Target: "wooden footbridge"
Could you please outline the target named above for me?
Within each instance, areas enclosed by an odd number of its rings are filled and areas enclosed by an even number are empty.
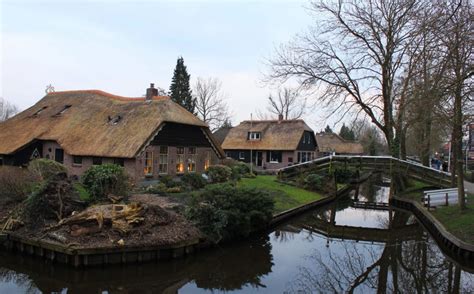
[[[355,156],[333,155],[320,158],[307,162],[298,164],[283,168],[278,171],[278,175],[283,179],[291,178],[302,173],[311,172],[320,172],[325,170],[329,170],[337,168],[352,168],[361,171],[373,171],[382,172],[389,175],[393,173],[402,174],[428,184],[440,187],[451,187],[451,174],[428,167],[415,162],[403,160],[389,156]]]

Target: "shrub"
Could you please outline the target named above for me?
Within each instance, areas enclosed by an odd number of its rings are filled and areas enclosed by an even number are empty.
[[[166,193],[167,188],[165,184],[160,182],[161,183],[159,183],[155,185],[150,185],[145,188],[145,192],[147,193],[156,194],[162,194]]]
[[[37,183],[37,182],[33,175],[26,169],[10,166],[0,166],[0,200],[8,202],[15,202],[25,200]]]
[[[246,164],[242,162],[238,162],[231,168],[236,171],[241,175],[244,175],[250,173],[250,167]]]
[[[191,173],[186,173],[181,177],[181,181],[186,185],[194,189],[199,189],[203,188],[206,184],[206,180],[203,178],[201,174]]]
[[[88,191],[85,186],[78,182],[77,182],[73,184],[73,186],[75,190],[78,194],[80,199],[84,201],[89,201],[91,200],[91,196],[89,192]]]
[[[166,193],[180,193],[182,191],[181,188],[182,187],[171,187],[166,189]]]
[[[35,176],[39,179],[44,181],[48,180],[57,175],[63,173],[67,174],[67,170],[64,165],[53,160],[45,159],[36,159],[31,161],[28,166],[28,170]]]
[[[208,239],[216,243],[222,240],[230,240],[238,238],[244,238],[253,232],[265,228],[271,219],[274,206],[274,201],[266,191],[245,187],[237,187],[228,183],[206,186],[204,190],[192,200],[186,212],[187,217],[191,220],[207,235]]]
[[[222,165],[213,165],[215,166],[210,166],[206,172],[208,176],[209,176],[212,183],[222,183],[230,180],[232,175],[232,171],[229,167]]]
[[[83,176],[82,181],[84,185],[94,200],[99,200],[104,198],[111,194],[126,196],[128,189],[128,177],[126,176],[124,168],[118,165],[112,164],[106,164],[102,165],[97,165],[93,166],[86,171]]]
[[[167,187],[174,187],[178,186],[178,183],[175,181],[174,180],[172,176],[168,175],[164,175],[159,177],[159,181],[165,185]]]
[[[308,174],[304,179],[304,186],[306,189],[313,190],[321,190],[322,188],[324,177],[320,175],[316,174]]]
[[[356,170],[350,169],[348,169],[338,168],[334,170],[334,174],[336,178],[338,183],[345,183],[349,182],[350,179],[356,176],[357,172]]]

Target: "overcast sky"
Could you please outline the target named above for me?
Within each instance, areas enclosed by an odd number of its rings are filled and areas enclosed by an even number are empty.
[[[250,114],[265,108],[271,87],[262,83],[263,74],[267,69],[264,61],[273,55],[275,47],[290,40],[295,34],[305,31],[311,23],[311,17],[305,9],[306,1],[141,1],[134,3],[130,1],[44,1],[0,0],[1,18],[1,75],[0,96],[24,109],[32,105],[44,96],[45,86],[51,83],[57,90],[99,89],[121,96],[142,96],[151,81],[168,91],[177,57],[183,56],[193,83],[197,77],[215,77],[221,80],[233,117],[233,124],[250,118]],[[322,113],[318,111],[306,117],[309,124],[318,132],[326,125]]]

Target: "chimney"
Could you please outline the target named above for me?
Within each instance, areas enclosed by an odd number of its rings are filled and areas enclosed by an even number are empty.
[[[154,89],[154,83],[151,83],[150,86],[150,88],[147,88],[146,92],[146,96],[145,100],[147,101],[151,101],[153,97],[158,95],[158,91],[155,87]]]
[[[283,114],[279,114],[278,116],[278,120],[279,122],[283,121]]]

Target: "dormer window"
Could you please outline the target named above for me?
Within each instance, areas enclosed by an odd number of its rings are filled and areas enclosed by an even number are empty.
[[[121,115],[117,115],[115,116],[108,116],[108,123],[112,125],[116,125],[117,124],[122,120],[122,116]]]
[[[249,132],[248,135],[248,140],[260,140],[261,138],[261,132]]]
[[[65,105],[62,110],[55,114],[55,116],[59,116],[66,112],[71,106],[72,105]]]
[[[43,107],[36,111],[33,115],[33,116],[37,116],[47,108],[49,106],[43,106]]]

